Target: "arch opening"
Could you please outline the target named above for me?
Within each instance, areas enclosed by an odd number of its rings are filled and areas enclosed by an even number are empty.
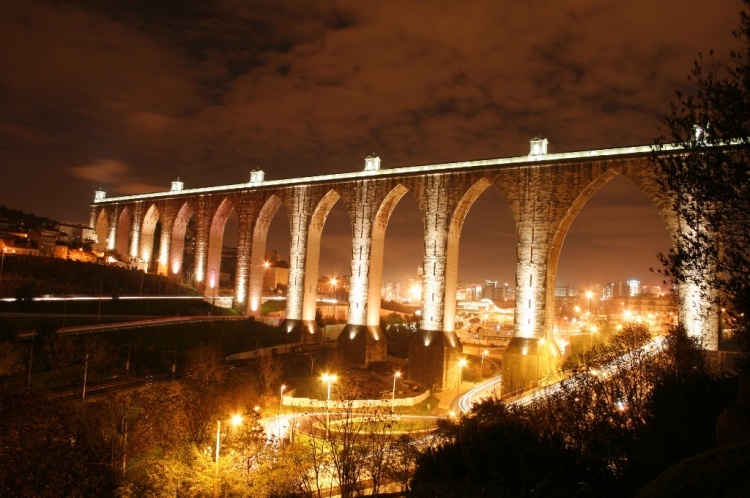
[[[547,295],[556,306],[548,306],[548,323],[554,323],[554,337],[561,350],[568,354],[578,352],[609,337],[627,323],[643,323],[653,332],[659,332],[674,320],[676,311],[670,290],[663,287],[661,278],[649,269],[658,265],[656,253],[668,251],[672,242],[664,214],[644,192],[629,178],[608,171],[589,186],[579,197],[559,227],[551,248]]]
[[[513,335],[515,300],[515,277],[517,262],[517,249],[514,219],[509,203],[498,187],[484,179],[477,182],[466,194],[457,208],[450,225],[444,330],[459,330],[462,343],[476,346],[479,353],[482,343],[486,346]]]

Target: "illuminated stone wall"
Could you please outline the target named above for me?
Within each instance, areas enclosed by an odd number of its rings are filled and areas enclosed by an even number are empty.
[[[554,285],[562,244],[574,219],[591,197],[616,174],[629,178],[650,199],[665,221],[665,228],[674,235],[679,228],[669,199],[660,191],[654,179],[649,146],[530,156],[367,171],[289,180],[256,179],[253,183],[110,198],[99,195],[92,206],[91,221],[99,220],[98,208],[107,211],[109,245],[138,255],[137,247],[148,247],[150,220],[143,209],[157,203],[163,226],[160,259],[168,254],[169,272],[176,275],[181,269],[185,227],[193,211],[196,215],[195,282],[205,293],[208,270],[217,269],[227,215],[235,208],[240,226],[235,295],[249,315],[258,311],[262,292],[262,266],[268,227],[282,202],[288,215],[291,241],[287,313],[288,327],[304,329],[311,340],[318,340],[314,323],[321,233],[331,207],[343,201],[352,222],[352,248],[348,327],[350,342],[344,345],[357,357],[356,364],[368,363],[384,344],[378,327],[383,265],[384,234],[393,208],[407,192],[417,200],[423,221],[423,263],[422,324],[411,348],[410,377],[445,390],[454,383],[461,346],[453,333],[460,238],[464,219],[477,197],[493,184],[508,201],[515,220],[517,244],[515,331],[523,364],[516,370],[530,376],[533,351],[522,340],[546,340],[552,329],[554,320]],[[696,325],[691,309],[705,308],[704,303],[695,303],[689,289],[683,289],[683,318]],[[708,348],[715,348],[716,341],[710,336],[705,341]],[[699,328],[710,332],[705,316]],[[545,357],[555,358],[554,350]]]

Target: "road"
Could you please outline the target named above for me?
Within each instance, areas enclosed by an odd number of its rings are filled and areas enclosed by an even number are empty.
[[[650,357],[663,350],[666,346],[666,339],[662,336],[657,336],[636,350],[626,353],[620,357],[604,365],[595,371],[589,371],[589,373],[604,379],[608,378],[621,370],[637,357],[642,359]],[[483,399],[499,394],[502,376],[497,376],[460,395],[457,400],[458,409],[462,413],[466,413],[471,410],[472,406]],[[525,406],[559,392],[564,382],[580,382],[574,377],[564,377],[554,382],[537,388],[507,399],[506,404],[513,406]]]

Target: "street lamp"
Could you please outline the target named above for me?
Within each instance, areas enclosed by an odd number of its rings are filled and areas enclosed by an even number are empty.
[[[587,314],[591,315],[590,314],[590,303],[592,296],[593,298],[593,293],[592,291],[588,291],[586,292],[587,304]]]
[[[324,373],[321,378],[323,382],[327,383],[327,388],[326,411],[326,430],[328,434],[329,429],[330,413],[330,407],[329,409],[331,390],[331,384],[337,380],[337,374],[332,374]]]
[[[483,377],[483,364],[485,356],[489,354],[489,352],[488,350],[484,350],[481,355],[480,370],[480,377]]]
[[[221,438],[221,422],[220,418],[217,422],[216,445],[215,458],[216,474],[218,477],[219,469],[220,442]],[[231,424],[235,427],[241,425],[243,419],[241,415],[235,413],[230,419]]]
[[[457,390],[457,397],[460,393],[460,388],[462,381],[462,368],[467,364],[467,360],[464,358],[462,358],[458,361],[457,366],[458,371]]]
[[[336,299],[337,301],[337,280],[335,277],[331,277],[329,282],[332,295],[335,301]]]
[[[0,262],[0,287],[1,289],[2,277],[3,269],[4,265],[4,261],[5,255],[7,251],[7,248],[4,247],[2,251],[2,258]]]
[[[402,372],[398,371],[397,370],[394,374],[393,384],[392,397],[392,402],[391,411],[392,415],[394,413],[395,401],[395,395],[396,379],[400,377]]]

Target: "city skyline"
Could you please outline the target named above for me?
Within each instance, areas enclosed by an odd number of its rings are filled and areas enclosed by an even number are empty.
[[[0,28],[8,41],[0,50],[0,87],[0,161],[3,165],[2,204],[71,222],[85,222],[94,189],[103,188],[110,196],[164,190],[178,177],[192,187],[245,182],[253,168],[264,169],[267,180],[361,170],[364,157],[373,152],[382,158],[384,168],[490,157],[520,156],[528,153],[528,140],[539,134],[549,139],[552,152],[648,144],[659,134],[658,125],[676,90],[689,90],[686,78],[698,53],[714,49],[719,66],[734,44],[732,34],[741,2],[689,5],[673,0],[654,4],[644,0],[609,6],[593,0],[564,5],[504,5],[482,2],[444,3],[429,10],[407,3],[314,2],[301,7],[268,2],[89,2],[72,0],[60,2],[33,1],[0,5]],[[628,182],[614,181],[594,197],[573,224],[562,251],[557,283],[583,286],[618,268],[626,279],[659,265],[654,255],[670,246],[657,212]],[[515,236],[507,203],[490,188],[469,213],[462,237],[459,278],[471,280],[487,277],[514,282]],[[397,276],[422,264],[418,210],[408,196],[396,207],[386,237],[386,270]],[[321,272],[347,274],[349,259],[345,209],[337,203],[324,230]],[[283,234],[269,237],[269,248],[288,253]],[[272,225],[272,235],[287,221],[280,215]]]

